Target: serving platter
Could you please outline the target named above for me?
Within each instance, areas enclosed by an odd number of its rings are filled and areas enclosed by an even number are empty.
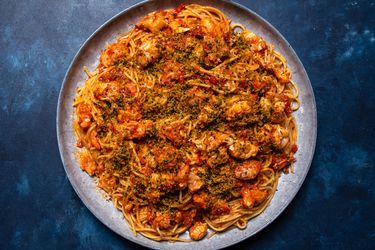
[[[315,148],[317,129],[316,106],[312,87],[303,65],[294,51],[282,35],[268,22],[251,10],[232,2],[216,0],[209,1],[185,1],[159,0],[141,2],[123,11],[109,20],[94,32],[85,42],[75,56],[64,78],[60,92],[57,110],[57,132],[59,149],[66,173],[75,191],[86,206],[101,222],[118,234],[127,239],[147,247],[161,249],[216,249],[226,247],[241,241],[255,234],[267,226],[281,214],[292,200],[300,188],[309,170]],[[300,92],[299,97],[301,105],[298,111],[293,113],[296,119],[298,128],[298,150],[295,156],[297,160],[294,166],[294,173],[282,175],[279,181],[278,190],[269,205],[263,213],[249,221],[245,230],[234,228],[218,234],[211,238],[187,243],[181,242],[159,242],[153,241],[140,235],[134,236],[123,217],[121,212],[115,209],[111,201],[104,199],[102,191],[97,188],[94,179],[80,169],[76,156],[76,140],[73,128],[73,101],[77,88],[82,86],[87,76],[83,70],[84,65],[91,71],[97,67],[101,51],[109,43],[115,42],[118,37],[132,28],[145,15],[156,10],[174,8],[183,3],[187,4],[194,3],[211,6],[220,10],[231,19],[233,23],[240,23],[262,37],[286,58],[288,65],[292,72],[292,78],[298,87]]]

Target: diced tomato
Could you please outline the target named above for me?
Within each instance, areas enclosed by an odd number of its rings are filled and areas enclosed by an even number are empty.
[[[216,77],[212,76],[211,76],[208,78],[208,82],[212,85],[217,86],[218,84],[218,79]]]
[[[272,156],[272,168],[276,170],[280,170],[289,165],[291,163],[288,161],[288,157],[284,154],[276,154]]]
[[[246,87],[248,85],[246,80],[240,80],[239,82],[239,86],[242,87]]]
[[[298,147],[295,143],[291,148],[291,152],[294,153],[296,153],[298,149]]]
[[[292,110],[290,101],[288,96],[284,95],[282,95],[280,99],[285,103],[285,108],[284,110],[286,114],[289,114],[293,112]]]
[[[175,14],[179,14],[184,8],[185,10],[185,5],[184,4],[180,4],[179,6],[175,8]]]

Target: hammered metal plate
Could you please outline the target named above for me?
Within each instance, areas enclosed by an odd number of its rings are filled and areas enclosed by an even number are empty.
[[[253,235],[263,229],[279,216],[292,200],[300,188],[308,172],[314,154],[317,130],[316,106],[313,92],[310,81],[302,64],[290,45],[274,27],[254,12],[235,3],[216,0],[212,1],[183,1],[161,0],[142,2],[127,9],[110,19],[88,38],[77,53],[70,66],[63,81],[58,102],[57,113],[57,132],[60,154],[68,177],[73,187],[87,208],[103,223],[115,232],[127,239],[147,247],[161,249],[216,249],[226,247],[241,241]],[[278,190],[270,204],[263,213],[250,221],[246,229],[242,230],[236,228],[220,233],[209,239],[204,239],[200,241],[187,243],[179,242],[156,242],[148,239],[139,234],[134,236],[124,219],[121,212],[114,208],[112,202],[103,198],[103,193],[97,188],[93,179],[80,169],[76,157],[75,137],[73,129],[73,109],[72,104],[77,88],[83,85],[86,75],[83,70],[83,66],[87,66],[91,70],[96,69],[101,51],[108,43],[115,42],[119,35],[131,29],[147,13],[160,9],[174,8],[182,3],[186,4],[193,3],[212,6],[219,9],[232,20],[232,23],[240,23],[249,29],[260,35],[286,58],[288,65],[292,72],[292,78],[299,88],[301,105],[300,109],[294,113],[298,127],[298,143],[299,149],[296,155],[295,174],[282,175],[279,182]],[[186,233],[181,237],[187,237]]]

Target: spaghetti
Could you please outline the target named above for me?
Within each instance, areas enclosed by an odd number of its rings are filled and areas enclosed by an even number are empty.
[[[297,86],[292,81],[285,59],[260,37],[238,24],[233,25],[223,13],[212,7],[196,5],[182,5],[174,9],[157,11],[147,15],[130,31],[111,44],[102,52],[98,66],[92,73],[85,68],[88,77],[83,87],[78,90],[74,103],[76,117],[74,124],[79,150],[80,167],[90,175],[96,177],[99,187],[107,193],[115,205],[123,214],[134,234],[140,233],[153,240],[188,241],[179,236],[188,230],[192,240],[199,240],[205,237],[209,227],[214,233],[226,230],[233,226],[243,229],[250,219],[260,214],[267,206],[275,193],[280,173],[287,172],[293,161],[296,150],[297,128],[292,113],[299,105]]]

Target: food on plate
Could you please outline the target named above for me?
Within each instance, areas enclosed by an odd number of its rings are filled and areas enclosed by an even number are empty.
[[[88,79],[77,92],[74,103],[75,111],[74,129],[77,136],[78,155],[80,167],[91,176],[95,177],[98,185],[112,200],[116,208],[120,209],[134,234],[139,233],[154,240],[184,241],[189,240],[179,235],[186,233],[193,240],[199,240],[234,226],[243,229],[250,219],[260,214],[268,205],[276,191],[279,175],[288,171],[295,160],[297,129],[293,113],[299,106],[298,89],[291,80],[291,73],[284,58],[262,38],[239,24],[234,24],[220,11],[212,7],[193,4],[150,13],[142,19],[127,33],[120,36],[116,42],[107,46],[101,53],[99,65],[90,73],[87,68]]]

